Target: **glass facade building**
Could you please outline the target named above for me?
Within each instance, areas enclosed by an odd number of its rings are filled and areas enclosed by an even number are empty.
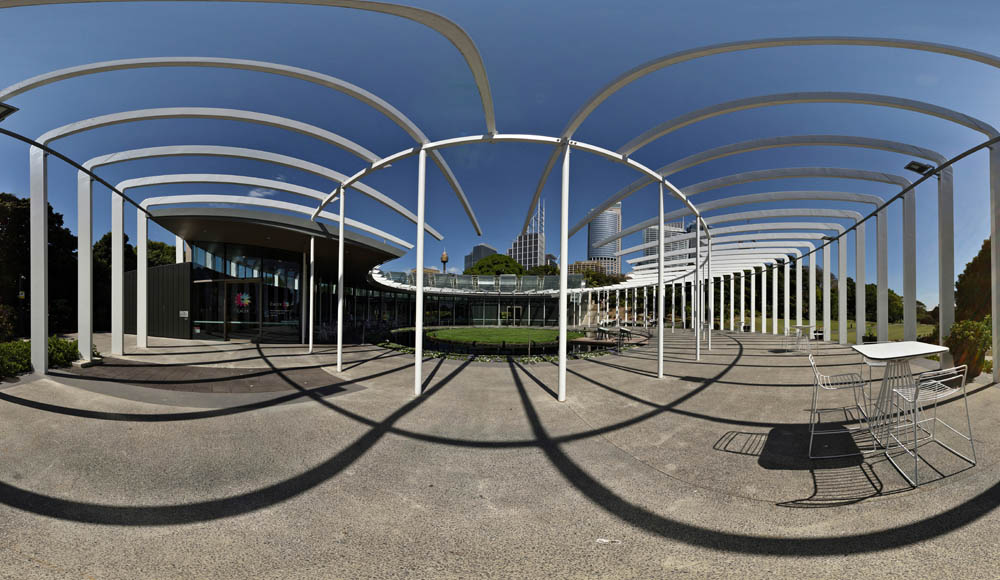
[[[607,274],[621,274],[621,258],[615,255],[621,248],[621,239],[598,248],[593,247],[594,243],[621,232],[622,217],[621,210],[621,202],[618,202],[594,218],[588,225],[587,261],[600,261],[608,264]]]

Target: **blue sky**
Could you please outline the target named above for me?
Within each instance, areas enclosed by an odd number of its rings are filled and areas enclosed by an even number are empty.
[[[644,61],[682,49],[735,40],[792,35],[854,35],[919,39],[1000,54],[1000,6],[992,2],[961,2],[961,9],[943,11],[939,2],[605,2],[472,1],[410,1],[444,15],[461,25],[477,44],[490,76],[499,131],[556,135],[587,97],[618,74]],[[329,7],[201,3],[70,5],[0,10],[0,86],[53,70],[97,61],[142,56],[215,56],[254,59],[303,67],[336,76],[378,94],[414,120],[432,140],[482,132],[485,124],[472,76],[456,49],[433,30],[396,17]],[[1000,70],[944,56],[881,48],[812,47],[757,50],[705,58],[665,69],[631,85],[602,105],[577,132],[577,139],[615,149],[649,127],[695,109],[741,97],[793,91],[826,90],[871,92],[927,101],[1000,125]],[[413,145],[409,137],[388,119],[350,97],[297,80],[252,72],[191,68],[122,71],[74,79],[35,90],[10,100],[21,109],[2,126],[33,137],[65,123],[117,111],[168,106],[230,107],[280,115],[333,130],[384,156]],[[758,137],[819,133],[870,136],[926,146],[950,157],[984,140],[979,133],[915,113],[866,106],[810,104],[775,107],[730,114],[682,129],[640,150],[633,157],[653,168],[704,149]],[[442,243],[428,237],[426,263],[433,266],[444,247],[457,267],[474,243],[487,242],[503,252],[517,233],[550,149],[536,145],[480,145],[445,151],[485,230],[479,238],[438,171],[428,167],[428,221],[446,236]],[[119,150],[170,144],[236,145],[293,155],[350,174],[365,166],[361,160],[335,148],[283,130],[225,121],[182,120],[135,123],[98,130],[57,141],[55,147],[78,161]],[[810,147],[780,149],[724,158],[675,175],[672,181],[680,187],[721,175],[763,168],[823,165],[903,173],[906,156],[846,148]],[[956,268],[960,271],[989,233],[987,159],[981,152],[956,165]],[[204,172],[239,173],[329,190],[331,184],[308,174],[257,162],[190,157],[113,165],[99,171],[110,182],[152,174]],[[636,178],[631,170],[579,153],[572,162],[570,225],[579,220],[590,208]],[[918,188],[918,300],[937,304],[936,195],[932,184]],[[694,201],[769,190],[822,189],[893,195],[893,185],[814,179],[754,183],[703,194]],[[415,210],[416,161],[411,158],[365,181]],[[27,149],[6,138],[0,142],[0,191],[27,193]],[[355,195],[348,214],[411,241],[415,233],[411,222]],[[75,230],[75,172],[54,159],[50,171],[50,200]],[[649,187],[623,202],[623,220],[627,227],[655,213],[655,189]],[[890,210],[890,285],[901,289],[900,207]],[[246,193],[247,187],[187,185],[136,189],[136,198],[173,193]],[[558,253],[558,178],[546,187],[549,252]],[[109,192],[96,188],[95,238],[109,229]],[[585,258],[585,231],[571,239],[569,262]],[[876,279],[873,244],[868,248],[867,279]],[[153,225],[149,236],[172,243],[172,235]],[[388,267],[412,268],[413,251]],[[810,206],[796,202],[755,206],[761,208]],[[134,238],[135,220],[126,218],[126,232]],[[863,211],[864,206],[824,204]],[[274,198],[302,202],[278,193]]]

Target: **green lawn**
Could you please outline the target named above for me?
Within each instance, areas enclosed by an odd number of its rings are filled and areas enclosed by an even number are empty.
[[[903,332],[904,326],[901,322],[888,325],[888,339],[891,341],[899,341],[903,340]],[[850,345],[855,343],[856,330],[855,325],[853,320],[848,320],[847,341]],[[933,333],[934,325],[928,324],[917,324],[917,336],[921,336]],[[838,330],[839,325],[837,320],[831,320],[831,340],[836,342],[839,338]],[[783,334],[784,330],[784,322],[783,317],[778,319],[778,331]],[[772,331],[770,318],[767,318],[766,327],[768,334]],[[760,317],[756,318],[757,329],[759,332]],[[791,317],[792,324],[794,324],[795,317]],[[728,329],[728,317],[725,322]],[[869,321],[869,325],[874,325],[874,322]],[[819,328],[823,327],[821,323],[817,327]],[[808,323],[806,319],[803,323]]]
[[[526,344],[530,341],[538,343],[554,342],[558,340],[558,330],[553,329],[507,327],[465,327],[457,328],[440,329],[427,332],[429,337],[450,341],[489,344]],[[568,339],[582,337],[585,333],[575,332],[567,332]]]

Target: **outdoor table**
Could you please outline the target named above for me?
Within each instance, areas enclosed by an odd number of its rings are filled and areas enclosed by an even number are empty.
[[[852,345],[853,349],[867,359],[886,363],[881,386],[873,410],[870,406],[871,400],[866,402],[869,428],[876,441],[882,445],[882,439],[878,434],[888,429],[888,418],[890,414],[890,399],[893,389],[902,386],[910,386],[914,381],[909,363],[911,359],[947,352],[947,347],[914,341],[904,341],[856,345]]]
[[[796,350],[801,350],[801,339],[804,334],[807,338],[807,342],[809,340],[809,336],[807,331],[815,326],[811,324],[799,324],[790,326],[795,329],[797,333],[796,336]]]

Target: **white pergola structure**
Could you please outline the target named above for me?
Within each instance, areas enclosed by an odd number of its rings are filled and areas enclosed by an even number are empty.
[[[829,333],[829,244],[838,242],[841,281],[846,277],[846,234],[856,231],[858,284],[864,284],[864,225],[868,219],[878,218],[879,338],[887,338],[886,300],[887,230],[883,221],[888,204],[903,200],[904,294],[907,314],[915,313],[914,187],[936,174],[939,178],[938,202],[942,336],[953,321],[952,290],[954,279],[951,164],[966,155],[1000,141],[1000,133],[990,125],[954,111],[908,99],[861,93],[791,93],[749,98],[711,106],[658,125],[615,150],[574,140],[574,132],[603,101],[635,80],[671,65],[729,52],[794,46],[835,45],[896,48],[943,54],[1000,68],[999,57],[954,46],[894,39],[825,37],[767,39],[714,45],[675,53],[637,66],[604,86],[579,109],[559,136],[498,133],[486,69],[472,39],[453,22],[432,12],[407,6],[351,0],[276,0],[272,3],[320,5],[371,11],[409,19],[437,31],[459,50],[475,80],[484,113],[485,131],[476,135],[433,141],[387,102],[345,81],[296,67],[236,59],[185,57],[155,57],[94,63],[37,76],[0,91],[0,101],[14,98],[36,87],[79,76],[134,68],[191,66],[229,68],[293,77],[356,97],[392,119],[410,135],[417,145],[383,157],[326,129],[263,113],[188,107],[115,113],[62,126],[33,140],[29,158],[31,205],[31,318],[32,362],[38,372],[47,371],[47,155],[53,151],[51,143],[63,137],[120,123],[158,118],[211,118],[263,124],[303,133],[353,154],[366,165],[352,174],[343,174],[273,153],[205,145],[103,154],[80,166],[79,192],[81,245],[86,231],[86,260],[81,252],[80,278],[89,282],[92,179],[109,186],[113,193],[112,223],[122,223],[125,200],[140,211],[140,264],[144,263],[146,211],[151,205],[189,203],[243,204],[308,214],[311,219],[335,222],[342,242],[345,224],[408,247],[411,243],[376,228],[345,217],[346,190],[352,189],[373,197],[416,223],[416,264],[422,267],[425,231],[440,236],[426,224],[426,160],[429,155],[446,177],[478,234],[482,230],[460,185],[441,155],[442,149],[480,143],[528,143],[546,145],[553,150],[529,207],[534,209],[548,175],[561,159],[560,262],[568,265],[568,239],[607,206],[654,182],[659,186],[659,209],[652,221],[659,229],[655,265],[638,259],[632,280],[604,290],[631,290],[656,285],[659,346],[659,374],[662,378],[664,286],[692,282],[696,356],[700,356],[702,336],[711,349],[711,325],[701,332],[703,322],[714,320],[714,278],[729,276],[731,297],[737,275],[744,287],[747,274],[771,264],[783,264],[788,274],[790,258],[801,273],[801,259],[809,255],[811,279],[815,277],[816,252],[823,251],[826,329]],[[806,103],[852,103],[898,108],[946,119],[986,135],[987,141],[952,159],[923,148],[873,138],[811,135],[773,138],[722,146],[654,169],[631,158],[644,145],[679,128],[727,113],[755,107]],[[913,183],[898,178],[874,179],[902,187],[892,198],[824,191],[755,193],[731,204],[719,201],[696,206],[688,196],[707,189],[748,181],[747,174],[703,182],[688,192],[672,185],[667,176],[687,167],[745,151],[810,145],[868,147],[930,159],[937,166]],[[285,184],[283,191],[319,201],[315,207],[239,196],[164,196],[137,202],[127,197],[124,190],[150,184],[191,183],[147,176],[110,186],[93,171],[100,166],[142,158],[173,155],[233,156],[298,167],[330,179],[335,184],[328,193]],[[570,159],[572,150],[590,153],[637,171],[641,179],[614,195],[570,230]],[[418,160],[416,212],[412,212],[360,182],[364,177],[414,155]],[[664,190],[683,204],[682,215],[694,215],[693,247],[679,252],[679,261],[664,262]],[[1000,293],[997,289],[1000,266],[1000,147],[990,147],[990,203],[992,246],[992,313],[1000,317]],[[849,210],[815,208],[741,212],[703,218],[702,212],[753,203],[793,199],[857,203],[875,206],[869,215]],[[565,400],[568,308],[567,268],[561,268],[560,287],[558,399]],[[423,276],[417,276],[414,394],[422,393]],[[341,242],[338,278],[338,371],[341,367],[343,304],[343,246]],[[252,183],[240,176],[203,175],[182,177],[200,183]],[[69,0],[0,0],[0,8],[65,3]],[[770,220],[777,217],[824,221],[765,222],[713,227],[734,221]],[[844,342],[846,293],[841,293],[839,318]],[[907,315],[906,336],[915,335],[915,317]],[[121,245],[113,243],[113,261],[122,262]],[[340,201],[337,215],[323,210],[334,200]],[[993,331],[993,351],[1000,351],[996,324]],[[814,316],[815,284],[811,284],[810,313]],[[776,285],[772,282],[772,304],[777,318]],[[81,293],[80,305],[89,307],[89,291]],[[828,220],[832,218],[850,220],[850,227]],[[863,290],[857,308],[863,323]],[[730,300],[730,330],[736,324]],[[786,275],[785,318],[789,315]],[[81,317],[81,332],[91,326]],[[834,234],[816,239],[823,230]]]

